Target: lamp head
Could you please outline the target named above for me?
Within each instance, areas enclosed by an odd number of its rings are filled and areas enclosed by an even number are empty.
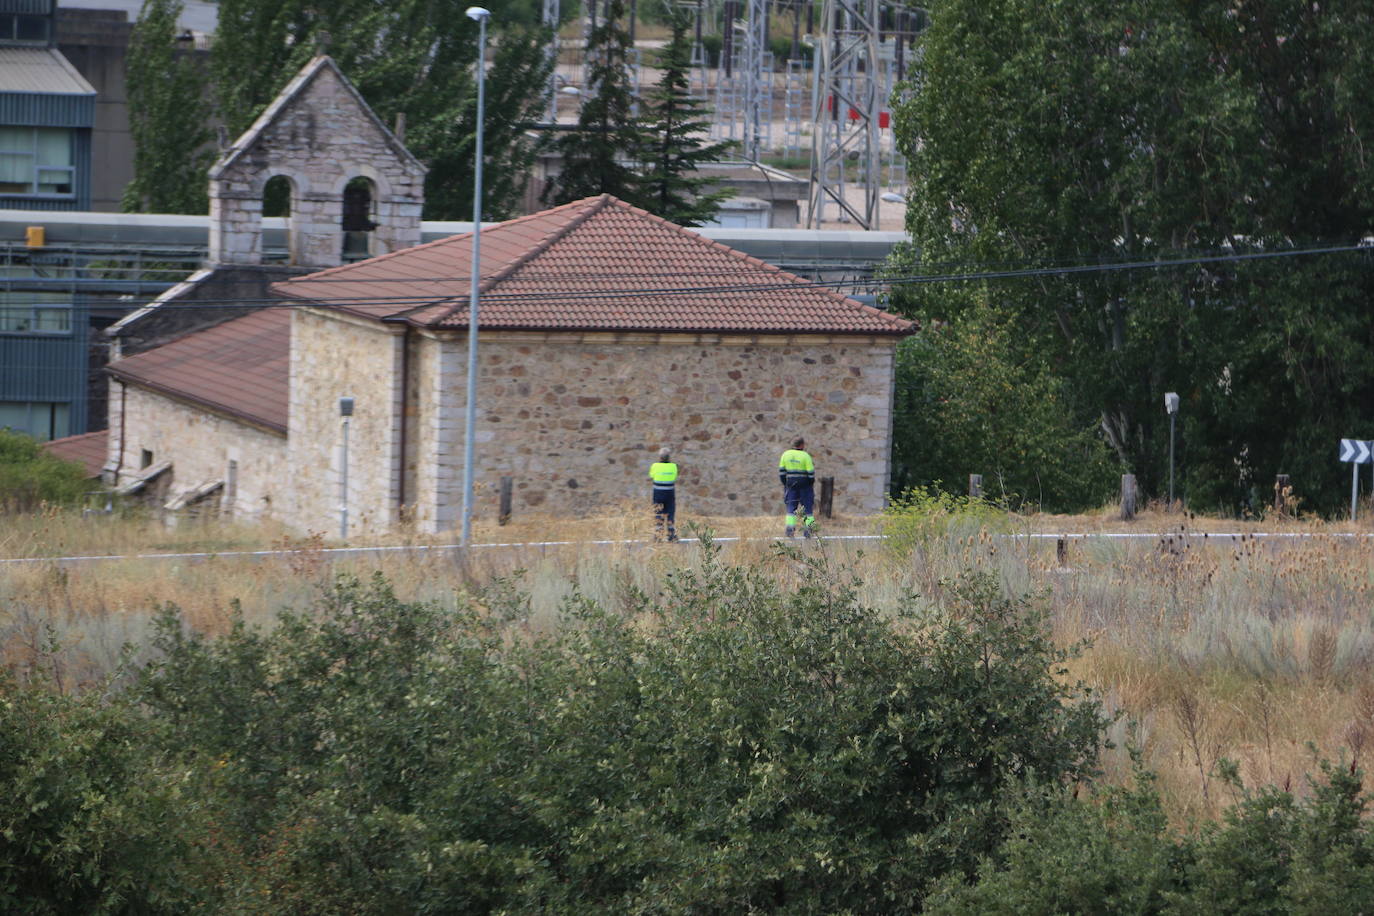
[[[1169,414],[1177,413],[1179,409],[1179,394],[1171,392],[1165,394],[1164,398],[1165,402],[1166,412]]]
[[[475,21],[480,22],[490,17],[490,11],[481,7],[474,6],[466,9],[465,13],[467,17]]]

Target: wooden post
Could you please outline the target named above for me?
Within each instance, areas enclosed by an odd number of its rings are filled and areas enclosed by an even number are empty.
[[[1133,474],[1123,474],[1121,481],[1121,495],[1120,499],[1122,520],[1131,520],[1135,517],[1137,509],[1137,494],[1136,479]]]
[[[968,487],[969,497],[973,499],[978,499],[982,498],[982,489],[983,479],[981,474],[970,474]]]
[[[512,488],[513,478],[509,476],[500,477],[498,523],[503,526],[510,521],[512,507]]]
[[[1290,474],[1277,474],[1274,488],[1275,493],[1274,500],[1274,510],[1281,515],[1288,514],[1290,500],[1292,493]]]
[[[820,477],[819,513],[821,517],[829,519],[833,517],[833,497],[834,477]]]
[[[1066,539],[1061,537],[1057,539],[1056,549],[1057,563],[1061,569],[1066,565],[1067,555],[1067,544]]]

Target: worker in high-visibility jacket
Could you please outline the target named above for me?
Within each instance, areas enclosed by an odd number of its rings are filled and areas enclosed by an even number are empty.
[[[675,486],[678,476],[678,466],[671,462],[671,452],[667,447],[659,451],[659,461],[652,464],[649,473],[651,483],[656,527],[660,535],[666,533],[667,541],[676,541],[675,526]]]
[[[814,511],[814,489],[815,469],[813,459],[805,450],[805,439],[799,436],[792,441],[792,447],[782,453],[779,463],[779,478],[784,488],[784,501],[786,509],[786,537],[794,537],[798,521],[797,514],[798,507],[802,510],[802,527],[804,537],[811,537],[815,528]]]

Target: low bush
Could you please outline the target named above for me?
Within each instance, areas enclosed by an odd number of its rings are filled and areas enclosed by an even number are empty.
[[[16,512],[29,511],[43,504],[75,505],[96,487],[80,464],[59,459],[44,452],[38,442],[26,435],[7,429],[0,429],[0,512]]]
[[[885,537],[884,547],[896,556],[909,557],[914,550],[928,548],[933,541],[954,536],[969,536],[985,530],[1006,530],[1010,528],[1010,515],[1005,509],[986,499],[957,495],[944,490],[937,484],[911,488],[891,500],[882,517],[882,532]]]
[[[1263,914],[1355,914],[1367,912],[1374,895],[1374,829],[1365,815],[1368,803],[1358,768],[1323,764],[1323,778],[1312,783],[1310,795],[1299,800],[1289,791],[1269,787],[1252,793],[1241,786],[1233,766],[1224,774],[1238,794],[1238,801],[1221,820],[1194,834],[1171,835],[1159,799],[1147,774],[1141,773],[1133,790],[1106,790],[1083,802],[1057,788],[1027,796],[1011,811],[1008,843],[980,862],[977,879],[968,883],[955,874],[945,876],[928,900],[927,912],[944,916],[959,914],[1065,913],[1178,914],[1252,913]]]

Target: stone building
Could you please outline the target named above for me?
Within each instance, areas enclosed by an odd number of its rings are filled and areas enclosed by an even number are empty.
[[[114,357],[129,356],[191,332],[253,311],[270,296],[271,283],[317,269],[391,252],[420,243],[425,168],[376,115],[330,57],[320,54],[307,64],[241,136],[220,157],[209,171],[210,224],[206,265],[173,288],[107,329]],[[263,198],[274,180],[285,184],[287,261],[265,262],[263,247]]]
[[[865,515],[882,509],[888,484],[894,347],[913,325],[808,282],[604,195],[503,223],[482,231],[475,518],[495,518],[499,479],[512,477],[515,513],[584,514],[644,501],[647,467],[659,447],[668,445],[682,468],[680,510],[683,515],[757,515],[778,511],[777,455],[791,436],[805,434],[822,475],[834,475],[836,511]],[[337,531],[340,503],[348,505],[349,533],[381,532],[408,520],[427,532],[451,529],[461,517],[471,236],[462,235],[277,283],[273,289],[286,307],[259,311],[119,361],[110,368],[125,389],[112,424],[110,465],[125,484],[170,476],[169,493],[215,494],[229,512],[275,517],[300,530]],[[341,398],[353,398],[346,494],[343,486]]]

